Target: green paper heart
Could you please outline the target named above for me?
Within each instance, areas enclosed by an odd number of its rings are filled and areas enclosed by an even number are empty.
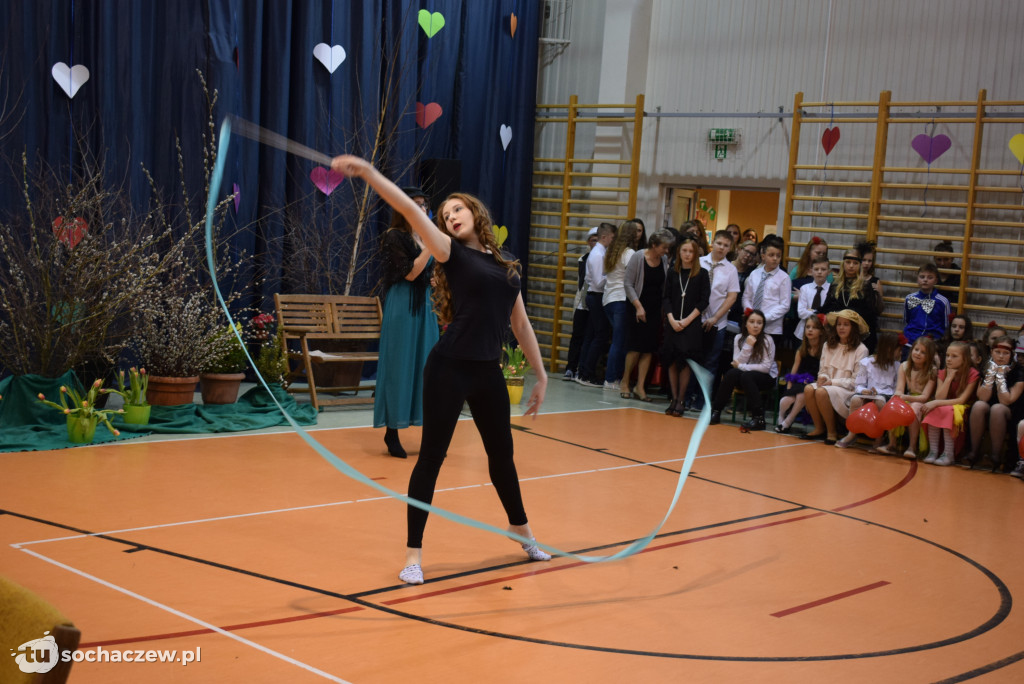
[[[492,231],[496,239],[498,246],[501,247],[507,239],[508,235],[508,231],[507,227],[503,225],[499,226],[492,225]]]
[[[716,217],[717,213],[715,209],[711,208],[708,212],[709,220],[714,221]]]
[[[428,38],[431,38],[444,27],[446,21],[440,12],[431,12],[425,9],[421,9],[418,13],[418,24],[424,31]]]

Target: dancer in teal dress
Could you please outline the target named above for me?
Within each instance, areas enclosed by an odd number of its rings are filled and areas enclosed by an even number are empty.
[[[385,427],[385,443],[391,455],[400,458],[408,457],[399,439],[398,431],[411,425],[421,425],[423,416],[423,370],[428,354],[439,338],[438,322],[431,304],[430,278],[432,258],[400,212],[395,212],[390,227],[381,238],[381,255],[383,263],[385,295],[374,406],[374,427]],[[404,188],[406,192],[425,213],[429,212],[427,195],[419,188]]]

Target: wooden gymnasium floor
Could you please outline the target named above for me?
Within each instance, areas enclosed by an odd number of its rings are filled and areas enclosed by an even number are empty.
[[[676,511],[647,550],[624,561],[588,565],[562,558],[531,564],[510,540],[431,517],[425,542],[426,585],[411,588],[397,581],[404,546],[404,507],[344,477],[289,432],[132,443],[45,452],[2,454],[0,572],[40,593],[69,615],[83,631],[83,649],[200,650],[202,660],[185,666],[167,663],[76,663],[71,682],[569,682],[1024,682],[1024,613],[1013,601],[1024,593],[1024,483],[1006,476],[924,465],[767,433],[741,434],[734,425],[710,427]],[[602,410],[542,414],[537,420],[514,419],[518,464],[530,520],[544,541],[568,550],[607,555],[649,532],[666,511],[694,422],[623,402]],[[505,523],[470,421],[462,421],[440,479],[437,504],[497,525]],[[316,438],[370,477],[403,492],[412,463],[384,456],[380,431],[355,427],[316,431]],[[418,429],[403,433],[407,446],[418,442]]]

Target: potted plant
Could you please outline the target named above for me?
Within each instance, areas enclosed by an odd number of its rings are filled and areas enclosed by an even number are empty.
[[[60,404],[47,400],[41,392],[38,396],[38,400],[43,404],[62,411],[67,417],[68,440],[74,443],[89,443],[93,441],[97,424],[102,421],[113,435],[117,436],[121,433],[110,424],[109,415],[123,413],[121,409],[116,410],[108,409],[98,409],[94,406],[102,388],[102,380],[97,379],[90,388],[84,398],[77,389],[60,386]]]
[[[283,386],[289,369],[287,356],[284,349],[281,331],[276,331],[276,319],[272,314],[262,313],[253,318],[250,335],[251,339],[260,343],[255,359],[255,369],[268,385],[272,387],[276,385]]]
[[[511,404],[517,405],[521,402],[525,381],[525,376],[529,369],[525,354],[521,347],[514,347],[510,344],[505,344],[503,348],[503,360],[501,368],[506,384]]]
[[[240,385],[245,376],[244,371],[247,366],[247,358],[245,349],[239,339],[243,329],[239,322],[222,329],[220,335],[210,342],[220,347],[221,342],[228,343],[221,355],[210,363],[200,375],[200,385],[203,404],[231,404],[237,401]]]
[[[149,378],[145,368],[138,369],[131,366],[128,376],[129,378],[127,386],[125,382],[125,373],[122,369],[116,377],[119,389],[100,389],[101,394],[108,394],[112,393],[120,395],[124,399],[123,414],[124,423],[145,425],[149,423],[151,407],[147,401],[147,394]]]

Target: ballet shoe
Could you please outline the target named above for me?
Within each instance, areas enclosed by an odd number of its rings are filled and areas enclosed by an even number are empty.
[[[424,583],[424,579],[422,569],[419,564],[413,564],[405,567],[399,574],[399,579],[408,584],[415,585],[420,585]]]
[[[551,555],[542,550],[535,544],[524,544],[521,545],[531,561],[547,561],[551,559]]]

